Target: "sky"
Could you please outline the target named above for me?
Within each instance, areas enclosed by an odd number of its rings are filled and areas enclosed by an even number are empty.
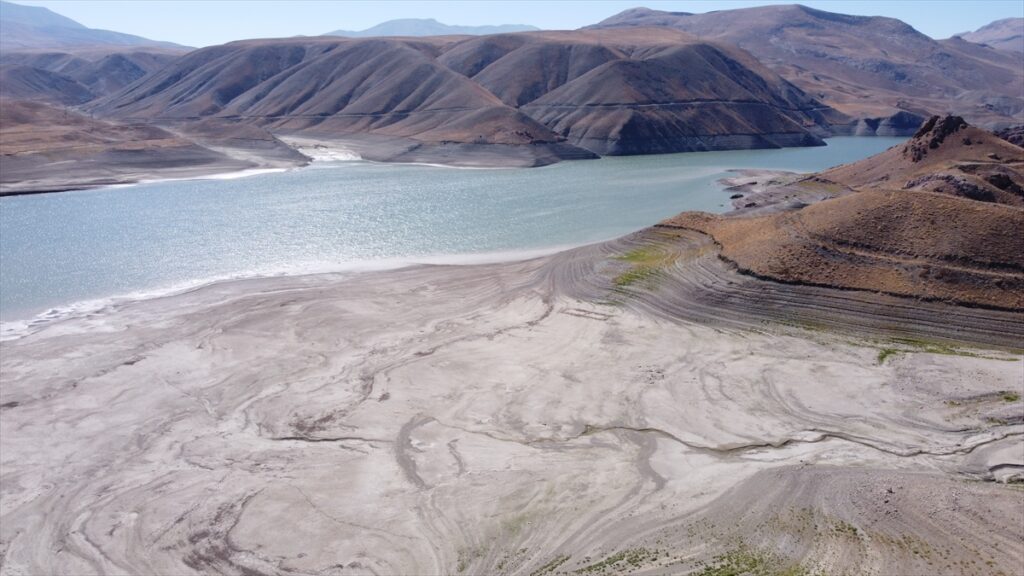
[[[450,25],[527,24],[546,29],[573,29],[594,23],[629,8],[640,6],[669,11],[700,12],[773,4],[791,4],[796,0],[666,0],[662,1],[582,0],[569,1],[535,0],[443,1],[383,0],[361,1],[294,0],[18,0],[19,4],[43,6],[92,28],[99,28],[197,47],[219,44],[239,39],[321,34],[338,29],[362,30],[387,20],[401,18],[433,18]],[[1024,16],[1024,0],[804,0],[802,4],[823,10],[848,14],[889,16],[900,19],[933,38],[946,38],[957,33],[973,30],[997,19]]]

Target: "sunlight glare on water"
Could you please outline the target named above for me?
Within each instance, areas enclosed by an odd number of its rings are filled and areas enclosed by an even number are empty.
[[[583,244],[618,237],[685,210],[725,211],[730,199],[715,182],[733,168],[771,168],[808,172],[867,157],[903,140],[894,138],[833,138],[827,147],[603,158],[599,160],[567,162],[536,169],[468,169],[355,162],[315,164],[310,168],[231,179],[158,182],[118,188],[0,198],[0,320],[21,319],[76,302],[198,284],[224,278],[337,270],[370,265],[381,266],[443,258],[451,262],[497,252],[503,259],[520,252]]]

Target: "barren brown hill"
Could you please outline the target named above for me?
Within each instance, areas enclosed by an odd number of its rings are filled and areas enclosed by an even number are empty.
[[[5,50],[0,56],[0,71],[5,81],[0,84],[0,96],[12,98],[35,99],[62,104],[80,104],[118,91],[148,74],[161,68],[186,52],[182,50],[151,48],[103,48],[77,50],[73,53],[62,51],[15,51]]]
[[[597,24],[597,28],[665,26],[690,32],[703,38],[735,44],[755,54],[762,62],[810,94],[853,118],[881,120],[901,111],[915,114],[886,129],[912,132],[915,125],[928,115],[957,111],[976,124],[996,126],[1024,119],[1024,66],[1021,55],[974,44],[958,38],[937,42],[897,19],[837,14],[795,5],[737,9],[697,14],[663,12],[641,8],[626,11]],[[870,131],[870,124],[860,124],[855,130]]]
[[[559,138],[533,120],[507,106],[483,88],[434,61],[437,54],[450,39],[409,40],[312,38],[297,40],[269,40],[237,42],[194,51],[136,85],[90,107],[95,113],[124,118],[136,118],[151,121],[182,121],[214,117],[252,121],[281,132],[376,133],[435,141],[448,140],[519,144],[556,142]]]
[[[687,212],[666,221],[665,225],[697,230],[712,236],[721,248],[721,256],[748,274],[773,281],[875,292],[973,306],[1020,311],[1024,309],[1024,212],[1019,202],[978,201],[965,194],[953,194],[931,183],[943,181],[941,171],[930,181],[927,166],[940,171],[951,164],[961,167],[983,165],[986,174],[1008,174],[1009,185],[999,190],[1019,199],[1021,183],[1019,165],[1024,150],[964,124],[958,117],[932,118],[911,141],[869,159],[821,173],[817,178],[844,182],[860,191],[811,205],[800,210],[752,217],[726,217]],[[885,189],[895,183],[904,186],[903,176],[886,180],[887,173],[916,175],[925,183],[898,190]],[[999,160],[987,157],[991,149],[998,150]],[[979,147],[986,161],[979,161]]]
[[[956,116],[936,117],[926,122],[910,140],[873,157],[854,163],[833,168],[820,173],[819,177],[854,188],[875,188],[930,191],[959,196],[981,201],[1024,207],[1024,149],[984,130],[969,125],[961,118]]]
[[[829,109],[787,82],[742,50],[700,40],[688,34],[662,28],[544,32],[490,36],[462,41],[444,52],[439,61],[479,83],[511,106],[516,106],[574,144],[602,154],[640,154],[732,148],[757,148],[821,144],[818,135],[827,133]]]
[[[70,110],[55,108],[42,103],[0,99],[0,194],[41,192],[95,185],[130,182],[156,174],[166,177],[181,176],[205,172],[226,172],[252,167],[252,163],[236,160],[157,127],[95,120]],[[60,161],[60,169],[47,168]],[[68,181],[75,181],[77,185],[69,186]]]
[[[712,45],[671,29],[523,33],[466,39],[458,37],[345,39],[331,38],[245,41],[194,51],[118,94],[89,105],[91,111],[106,116],[173,124],[211,117],[260,125],[275,133],[327,137],[362,136],[401,138],[434,145],[468,144],[518,146],[560,150],[559,155],[582,156],[592,151],[617,154],[821,144],[818,134],[826,133],[826,108],[767,69],[742,50]]]
[[[9,64],[0,66],[0,97],[48,102],[55,105],[72,106],[86,103],[96,98],[96,94],[87,87],[73,79],[58,73],[25,65]]]

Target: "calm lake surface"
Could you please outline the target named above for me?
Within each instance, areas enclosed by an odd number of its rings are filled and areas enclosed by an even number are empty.
[[[415,262],[466,262],[505,259],[613,238],[640,229],[683,210],[725,211],[731,201],[716,181],[730,169],[761,168],[810,172],[867,157],[904,140],[899,138],[845,138],[831,138],[827,147],[603,158],[599,160],[567,162],[536,169],[470,169],[357,162],[325,163],[302,169],[229,180],[189,180],[0,199],[0,319],[9,331],[40,314],[52,317],[117,297],[141,297],[228,278],[399,266]]]

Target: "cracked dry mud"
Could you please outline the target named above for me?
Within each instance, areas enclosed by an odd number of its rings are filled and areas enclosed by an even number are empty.
[[[531,261],[471,267],[423,267],[342,277],[325,275],[224,283],[58,323],[2,346],[0,402],[0,570],[1,574],[462,574],[741,573],[774,574],[1017,574],[1024,560],[1024,491],[1010,481],[1024,472],[1024,363],[1018,353],[991,348],[1020,342],[1022,315],[765,282],[736,274],[716,258],[713,242],[694,232],[652,229],[617,241]],[[956,341],[989,346],[964,350]]]

